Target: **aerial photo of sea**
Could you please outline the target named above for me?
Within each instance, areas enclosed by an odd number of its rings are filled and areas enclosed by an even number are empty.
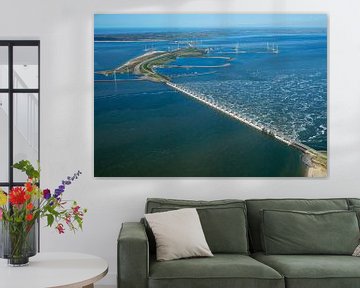
[[[327,177],[327,15],[321,14],[95,14],[94,19],[94,177]]]

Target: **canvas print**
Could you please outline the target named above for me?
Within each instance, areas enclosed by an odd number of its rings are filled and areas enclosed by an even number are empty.
[[[94,177],[327,177],[327,16],[322,14],[96,14],[94,18]]]

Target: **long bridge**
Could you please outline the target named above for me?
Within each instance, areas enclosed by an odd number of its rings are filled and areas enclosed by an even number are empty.
[[[305,153],[309,153],[313,156],[320,156],[321,152],[318,151],[302,143],[295,141],[291,139],[287,139],[287,137],[276,132],[264,126],[247,119],[244,117],[228,109],[227,108],[207,99],[202,95],[197,94],[179,85],[169,81],[166,82],[166,84],[174,89],[207,105],[227,115],[232,118],[237,120],[255,129],[275,138],[276,139]]]

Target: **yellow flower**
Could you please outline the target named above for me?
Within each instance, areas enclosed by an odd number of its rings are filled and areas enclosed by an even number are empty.
[[[0,189],[0,206],[3,206],[7,204],[7,197],[5,193]]]

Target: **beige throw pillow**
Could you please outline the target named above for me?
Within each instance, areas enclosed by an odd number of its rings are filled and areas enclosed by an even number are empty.
[[[352,255],[353,256],[360,257],[360,244],[359,244],[354,251]]]
[[[144,215],[155,237],[156,242],[157,260],[159,261],[172,260],[182,258],[208,256],[213,256],[206,241],[198,214],[195,208],[187,208],[166,212],[147,214]]]

